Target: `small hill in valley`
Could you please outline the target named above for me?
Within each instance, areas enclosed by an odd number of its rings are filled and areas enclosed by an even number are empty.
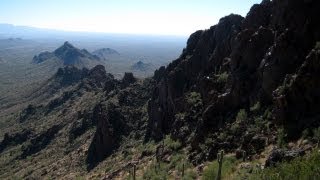
[[[131,68],[133,70],[143,71],[147,71],[152,65],[151,63],[145,63],[141,61],[138,61],[138,62],[132,65]]]
[[[108,60],[113,57],[116,56],[120,56],[120,53],[113,49],[109,48],[103,48],[96,50],[92,52],[92,54],[97,56],[98,57],[103,60]]]

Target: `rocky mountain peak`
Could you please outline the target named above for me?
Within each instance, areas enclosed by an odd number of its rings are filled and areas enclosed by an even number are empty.
[[[76,62],[76,58],[77,59],[81,57],[84,57],[85,55],[81,50],[76,48],[71,44],[67,41],[63,44],[63,45],[54,51],[54,54],[58,57],[64,60],[64,64],[69,65],[67,64],[72,64]]]
[[[45,61],[57,61],[63,65],[70,65],[75,66],[80,68],[85,67],[92,67],[92,65],[97,65],[99,60],[100,60],[98,56],[93,55],[86,50],[87,49],[82,49],[82,50],[77,48],[67,41],[53,52],[46,52],[48,51],[39,54],[39,55],[34,56],[33,61],[33,63],[39,64]]]

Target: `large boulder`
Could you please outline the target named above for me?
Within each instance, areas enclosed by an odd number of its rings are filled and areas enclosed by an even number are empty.
[[[275,166],[276,164],[281,162],[293,160],[293,159],[298,157],[304,155],[305,152],[304,151],[299,149],[293,150],[275,149],[273,149],[269,156],[268,156],[266,161],[265,164],[266,167]]]

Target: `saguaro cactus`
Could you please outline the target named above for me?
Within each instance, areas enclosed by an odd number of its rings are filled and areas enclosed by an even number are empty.
[[[217,160],[219,164],[218,172],[216,178],[216,180],[221,180],[221,176],[222,166],[223,161],[224,151],[222,150],[221,152],[217,154]]]
[[[182,177],[184,177],[184,172],[185,166],[183,162],[182,167]]]
[[[247,161],[246,160],[246,158],[247,154],[245,150],[243,150],[242,153],[243,162]]]
[[[133,165],[133,180],[136,180],[136,165]]]

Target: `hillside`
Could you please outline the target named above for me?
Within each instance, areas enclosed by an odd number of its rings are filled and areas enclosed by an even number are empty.
[[[101,179],[130,179],[134,174],[140,179],[213,179],[217,174],[219,153],[224,152],[222,179],[308,179],[318,179],[320,162],[318,148],[320,140],[320,123],[319,119],[320,87],[319,75],[320,69],[320,10],[320,2],[315,0],[264,0],[259,4],[254,5],[245,18],[234,14],[221,18],[218,24],[206,30],[199,30],[189,37],[187,44],[179,58],[155,71],[153,77],[144,79],[136,79],[132,73],[126,73],[121,80],[115,79],[113,75],[106,72],[104,66],[100,65],[90,69],[68,66],[59,69],[54,76],[42,84],[28,99],[29,104],[6,117],[9,125],[2,125],[0,136],[0,178],[46,178],[55,177],[59,179],[74,178]],[[37,56],[36,61],[52,56],[70,62],[82,62],[77,58],[87,51],[75,49],[66,44],[52,53],[47,53]]]

